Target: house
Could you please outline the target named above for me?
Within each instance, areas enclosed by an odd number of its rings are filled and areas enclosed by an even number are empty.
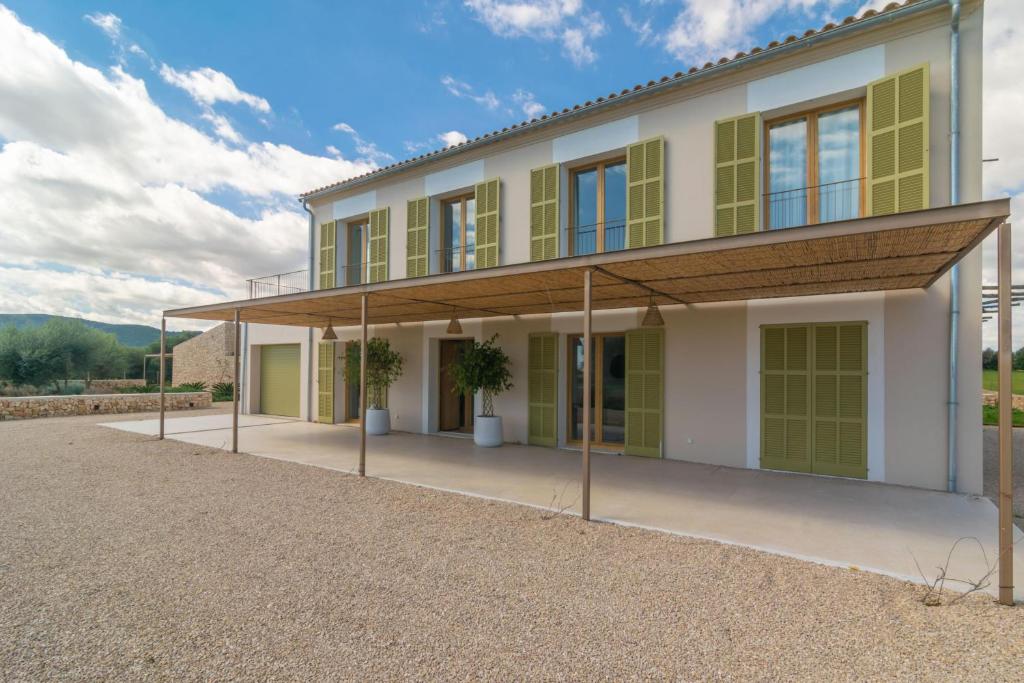
[[[215,384],[233,382],[234,368],[234,327],[227,322],[214,327],[207,331],[175,346],[173,350],[172,375],[172,384],[176,386],[181,384],[203,382],[210,388]]]
[[[167,312],[170,316],[242,321],[242,410],[337,424],[359,419],[359,387],[346,384],[342,370],[346,345],[360,338],[365,320],[371,336],[385,336],[404,357],[406,370],[387,398],[395,429],[423,433],[472,431],[475,398],[453,396],[445,363],[466,339],[497,338],[513,361],[514,388],[494,401],[508,442],[584,448],[742,468],[776,469],[970,493],[982,491],[980,241],[1008,217],[1008,201],[982,202],[982,1],[965,0],[959,10],[955,72],[949,0],[917,0],[887,7],[563,109],[460,144],[308,192],[300,198],[310,217],[309,292],[264,291],[267,297]],[[593,406],[590,430],[584,429],[584,321],[590,320]],[[329,327],[339,339],[321,341]]]

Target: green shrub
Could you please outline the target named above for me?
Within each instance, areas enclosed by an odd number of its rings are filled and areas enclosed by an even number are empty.
[[[207,390],[207,382],[199,381],[197,382],[190,382],[177,385],[176,390],[184,392],[198,392]]]
[[[495,342],[499,335],[495,334],[488,340],[482,343],[473,341],[452,364],[451,371],[454,386],[453,391],[458,394],[474,395],[482,391],[483,411],[482,417],[493,417],[493,396],[512,388],[511,362],[508,356]]]
[[[229,382],[223,382],[219,383],[215,383],[212,387],[212,401],[232,401],[234,397],[233,395],[234,389],[233,383]]]
[[[369,407],[375,409],[382,408],[385,391],[402,375],[403,361],[402,356],[396,351],[392,349],[387,339],[375,337],[368,341],[367,370],[366,382],[368,391]],[[354,342],[348,346],[345,371],[346,381],[352,385],[360,382],[360,342]]]

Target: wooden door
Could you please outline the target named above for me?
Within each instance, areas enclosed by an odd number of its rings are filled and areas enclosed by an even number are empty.
[[[450,372],[450,367],[461,354],[463,350],[471,340],[458,339],[454,340],[446,339],[440,341],[439,382],[439,431],[456,431],[471,432],[473,421],[473,397],[455,393],[453,389],[453,383]]]

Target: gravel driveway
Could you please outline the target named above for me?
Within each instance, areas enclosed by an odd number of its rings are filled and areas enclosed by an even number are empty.
[[[435,679],[791,679],[1020,680],[1024,658],[1024,608],[1001,608],[986,596],[974,596],[955,606],[924,607],[919,587],[881,576],[805,563],[738,547],[544,514],[532,509],[168,441],[97,427],[89,417],[0,423],[0,679],[328,680]]]

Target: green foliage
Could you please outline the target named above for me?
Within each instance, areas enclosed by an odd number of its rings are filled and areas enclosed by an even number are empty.
[[[387,390],[402,374],[403,366],[402,356],[396,351],[392,349],[387,339],[375,337],[368,341],[367,370],[366,382],[368,391],[369,408],[378,409],[383,407],[384,397]],[[355,342],[348,346],[345,371],[346,382],[351,384],[360,382],[360,342]]]
[[[488,340],[481,343],[473,341],[454,362],[450,370],[454,384],[453,391],[457,394],[475,395],[478,391],[482,392],[483,404],[483,417],[493,417],[493,396],[512,388],[511,362],[508,356],[495,342],[499,335],[495,334]]]
[[[991,391],[998,391],[998,370],[983,370],[982,379],[982,385],[984,390]],[[1024,395],[1024,371],[1019,371],[1015,370],[1011,372],[1011,393],[1017,395]]]
[[[141,386],[137,386],[121,387],[113,390],[117,393],[128,394],[159,393],[159,385],[155,384],[148,384]],[[165,393],[189,393],[197,391],[203,391],[206,389],[196,389],[192,383],[188,383],[172,387],[165,386]]]
[[[999,424],[998,405],[983,405],[983,424],[994,426]],[[1024,427],[1024,411],[1017,409],[1012,409],[1012,422],[1014,427]]]
[[[193,392],[207,391],[207,384],[203,381],[198,381],[196,382],[181,383],[176,387],[182,391]]]
[[[234,385],[230,382],[223,382],[219,383],[215,383],[212,387],[212,400],[216,402],[223,401],[232,401],[234,397]]]
[[[982,368],[988,370],[996,370],[998,367],[998,361],[997,352],[993,349],[987,348],[982,351]]]

